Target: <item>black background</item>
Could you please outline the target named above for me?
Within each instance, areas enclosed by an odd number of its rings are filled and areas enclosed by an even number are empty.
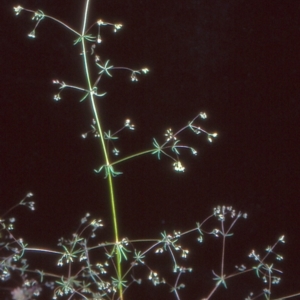
[[[241,263],[252,265],[247,255],[253,249],[261,252],[284,234],[288,243],[278,250],[285,258],[280,267],[284,271],[282,283],[276,288],[280,296],[299,291],[299,242],[298,238],[299,218],[299,97],[300,1],[245,1],[241,0],[213,1],[194,0],[162,1],[92,1],[90,20],[102,19],[108,22],[124,24],[122,30],[115,34],[109,27],[101,29],[103,43],[95,50],[105,62],[108,58],[114,66],[126,66],[136,69],[148,66],[150,73],[146,76],[140,76],[137,83],[130,82],[130,73],[113,71],[113,78],[102,78],[99,92],[107,91],[107,96],[98,100],[105,129],[117,130],[128,117],[136,126],[136,132],[125,132],[116,145],[126,154],[151,147],[153,136],[162,141],[167,127],[177,131],[201,111],[205,111],[209,117],[200,125],[209,131],[220,133],[214,144],[208,143],[204,135],[194,136],[188,132],[180,134],[180,140],[199,150],[198,157],[182,152],[181,159],[186,168],[186,173],[174,173],[171,161],[164,157],[159,161],[153,156],[146,156],[118,165],[116,169],[125,173],[115,180],[117,205],[121,235],[130,238],[158,237],[163,230],[186,230],[209,215],[216,205],[232,205],[237,211],[248,212],[249,218],[236,226],[235,235],[229,243],[227,254],[229,273],[234,265]],[[62,20],[79,31],[84,7],[84,1],[23,1],[19,3],[7,2],[2,6],[1,35],[1,73],[2,82],[0,119],[1,149],[1,211],[5,211],[30,191],[34,193],[37,209],[34,213],[18,208],[13,215],[17,218],[16,232],[33,246],[55,247],[58,238],[69,235],[76,230],[81,218],[87,212],[104,220],[103,239],[111,239],[111,226],[107,187],[102,175],[92,172],[102,164],[101,148],[93,138],[82,139],[81,134],[89,130],[92,117],[89,101],[79,102],[81,94],[70,91],[62,92],[63,101],[57,102],[52,101],[58,87],[51,84],[53,79],[63,80],[67,83],[81,86],[85,84],[79,46],[72,46],[74,35],[48,19],[43,20],[36,30],[36,40],[26,37],[34,25],[30,14],[23,12],[16,18],[11,7],[18,5],[34,10],[39,9]],[[191,278],[191,287],[185,291],[188,299],[198,299],[205,296],[213,285],[211,269],[217,270],[221,251],[220,243],[216,241],[201,245],[191,249],[191,263],[197,270]],[[241,278],[229,282],[226,297],[244,299],[249,291],[261,288],[260,281],[251,290]]]

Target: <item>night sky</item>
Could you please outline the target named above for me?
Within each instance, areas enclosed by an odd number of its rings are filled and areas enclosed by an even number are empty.
[[[129,238],[157,238],[162,231],[186,230],[194,227],[196,222],[204,220],[217,205],[229,205],[240,211],[248,213],[248,219],[239,221],[228,246],[228,273],[233,272],[235,264],[251,265],[248,255],[253,248],[262,253],[282,235],[286,236],[286,244],[277,249],[286,258],[278,267],[284,271],[282,283],[273,291],[280,296],[300,291],[299,276],[300,257],[299,225],[299,171],[300,63],[300,2],[292,0],[277,1],[243,0],[188,0],[166,1],[133,0],[125,1],[92,1],[90,20],[102,19],[107,22],[123,24],[123,28],[115,34],[109,26],[101,28],[102,44],[95,49],[102,60],[117,66],[126,66],[134,69],[149,68],[150,74],[138,76],[139,82],[130,82],[130,71],[112,71],[113,78],[103,76],[99,85],[99,92],[107,92],[107,96],[97,99],[105,131],[119,129],[128,117],[137,126],[135,131],[124,130],[115,145],[126,155],[151,148],[153,136],[162,143],[166,129],[171,128],[175,132],[184,126],[203,110],[209,117],[197,123],[209,132],[218,132],[219,137],[211,144],[203,133],[197,136],[188,131],[178,135],[181,142],[198,150],[196,158],[188,151],[180,153],[180,158],[186,169],[184,173],[173,172],[172,161],[163,156],[159,162],[154,155],[146,155],[116,166],[116,170],[125,173],[115,179],[117,206],[120,225],[120,234]],[[23,12],[16,18],[11,7],[19,5],[32,10],[41,9],[45,14],[57,17],[79,31],[85,1],[46,1],[22,0],[18,2],[8,1],[3,5],[0,30],[2,41],[0,64],[2,73],[0,122],[1,184],[1,213],[19,201],[30,191],[35,195],[36,212],[18,208],[13,214],[17,219],[15,234],[22,237],[32,246],[56,247],[58,238],[73,233],[86,212],[103,220],[106,226],[103,230],[103,240],[112,240],[111,219],[107,185],[102,173],[96,174],[92,171],[100,166],[103,158],[98,141],[90,136],[85,140],[80,135],[89,131],[93,116],[88,100],[79,102],[83,94],[68,90],[64,91],[60,103],[53,100],[58,87],[51,83],[54,78],[73,85],[85,86],[80,46],[73,46],[74,35],[47,18],[36,29],[36,40],[26,36],[34,27],[31,14]],[[218,266],[221,254],[221,241],[210,238],[207,245],[191,245],[191,260],[196,273],[186,277],[185,299],[202,299],[213,286],[211,269]],[[241,277],[228,282],[228,291],[223,290],[225,299],[244,299],[250,291],[262,287],[258,278],[252,290]],[[150,294],[148,299],[170,299],[165,296]],[[97,26],[91,33],[97,34]]]

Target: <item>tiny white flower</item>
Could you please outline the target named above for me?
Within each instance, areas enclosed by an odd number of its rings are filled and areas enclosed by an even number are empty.
[[[115,24],[114,27],[114,32],[115,32],[120,29],[122,29],[120,28],[124,25],[120,24]]]
[[[131,75],[131,81],[138,81],[138,79],[136,75],[136,72],[133,72]]]
[[[218,134],[216,133],[212,133],[214,134],[209,134],[208,137],[208,141],[211,142],[213,141],[211,137],[215,138],[215,136],[216,138]]]
[[[54,95],[54,100],[57,101],[61,100],[61,98],[59,94],[55,94],[57,95]]]
[[[200,112],[200,115],[199,113],[200,118],[205,119],[207,118],[207,116],[205,112]]]
[[[114,148],[112,152],[113,152],[114,155],[118,156],[120,151],[116,148]]]
[[[135,125],[133,124],[131,124],[131,120],[130,119],[126,119],[125,122],[124,126],[129,128],[130,130],[134,130],[135,128],[134,129]]]
[[[177,161],[174,163],[173,164],[175,171],[180,172],[184,172],[185,168],[181,163],[180,161]]]
[[[19,13],[23,10],[23,6],[22,8],[20,5],[16,7],[14,7],[15,14],[17,15],[21,14]]]
[[[198,151],[193,148],[191,148],[192,153],[193,155],[197,155],[198,152],[196,152]]]
[[[35,30],[32,30],[28,35],[28,37],[35,38],[36,37],[35,34]]]

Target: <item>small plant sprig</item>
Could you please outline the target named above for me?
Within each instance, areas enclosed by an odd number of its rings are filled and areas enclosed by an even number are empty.
[[[120,163],[139,156],[147,154],[151,154],[156,155],[160,161],[161,155],[165,155],[173,161],[173,167],[175,171],[180,172],[184,172],[185,168],[182,164],[179,158],[180,152],[182,150],[189,150],[193,155],[197,155],[198,152],[194,148],[180,143],[178,137],[180,133],[187,129],[191,130],[196,134],[205,133],[209,141],[212,142],[213,138],[217,137],[217,133],[209,133],[200,127],[194,124],[196,120],[200,118],[205,120],[206,114],[202,112],[191,121],[185,126],[179,130],[174,134],[171,128],[167,129],[164,135],[165,137],[165,142],[160,145],[154,137],[153,140],[153,148],[130,155],[110,163],[110,166],[102,165],[99,169],[95,169],[95,173],[100,173],[103,169],[105,172],[105,179],[110,172],[113,177],[123,174],[114,170],[114,166]],[[105,138],[114,146],[112,152],[115,156],[119,156],[120,152],[114,145],[113,141],[119,138],[115,135],[127,127],[132,130],[135,128],[131,121],[127,119],[123,127],[114,133],[112,135],[110,130],[105,134]],[[92,124],[93,131],[94,135],[98,135],[94,128]],[[84,137],[88,134],[85,132]],[[171,153],[167,153],[168,149]]]
[[[218,135],[208,133],[199,126],[193,125],[198,115],[186,126],[174,134],[171,129],[168,129],[165,135],[167,140],[161,145],[153,138],[153,144],[154,148],[133,154],[113,162],[111,158],[107,141],[111,144],[117,138],[116,135],[120,130],[112,134],[110,130],[104,133],[100,113],[99,104],[95,98],[106,96],[106,92],[98,92],[99,86],[102,76],[107,76],[112,77],[112,72],[116,70],[122,70],[129,71],[131,81],[138,81],[138,76],[142,73],[147,74],[149,71],[148,67],[137,70],[126,67],[116,67],[111,64],[109,59],[102,61],[97,53],[96,45],[102,42],[100,31],[101,26],[111,26],[115,32],[122,28],[122,24],[113,24],[100,19],[87,28],[90,0],[86,0],[82,27],[80,32],[72,28],[61,21],[53,17],[46,14],[41,10],[33,11],[19,6],[13,7],[17,16],[23,11],[34,14],[32,18],[36,23],[33,29],[28,35],[31,38],[35,38],[38,25],[46,18],[53,20],[72,32],[76,37],[73,44],[75,45],[80,44],[82,50],[80,54],[83,58],[83,62],[86,79],[86,84],[82,87],[71,85],[57,79],[53,79],[53,83],[59,85],[59,91],[53,98],[57,101],[62,99],[61,95],[63,90],[70,89],[76,90],[84,94],[79,102],[81,102],[89,98],[94,116],[92,127],[92,132],[99,141],[104,158],[104,163],[94,171],[98,173],[104,170],[104,177],[108,179],[108,187],[110,195],[110,199],[115,240],[116,244],[120,243],[119,233],[113,178],[123,173],[115,170],[115,165],[132,158],[149,153],[156,154],[159,159],[162,154],[172,159],[174,170],[180,172],[184,172],[185,168],[179,158],[180,150],[185,149],[190,149],[194,155],[198,152],[193,148],[179,143],[178,134],[188,127],[197,134],[202,132],[207,134],[209,142]],[[122,276],[121,265],[122,254],[119,247],[115,247],[118,273],[119,288],[122,299],[122,287],[121,280]],[[91,77],[91,70],[90,57],[94,57],[94,65],[98,70],[98,75],[93,81]],[[125,128],[134,129],[129,120],[125,120],[125,124],[121,130]],[[96,36],[90,32],[95,25],[99,28]],[[113,154],[118,156],[120,151],[115,147],[113,147]],[[206,118],[206,113],[199,113],[202,119]],[[167,153],[166,150],[171,150],[173,155]],[[89,51],[87,44],[92,43]],[[87,133],[82,136],[87,136]]]
[[[92,134],[98,141],[104,160],[98,169],[94,169],[96,173],[103,172],[108,184],[114,234],[114,239],[109,242],[103,242],[98,230],[103,227],[102,219],[92,219],[89,213],[83,217],[77,231],[69,238],[59,238],[58,250],[29,247],[22,238],[16,238],[12,231],[15,218],[4,219],[16,206],[26,206],[33,210],[35,202],[26,200],[33,195],[30,193],[15,206],[2,216],[0,222],[0,280],[5,281],[11,280],[15,275],[22,279],[17,288],[11,288],[11,296],[13,300],[29,300],[38,297],[45,287],[51,288],[52,299],[90,299],[123,300],[125,292],[133,285],[149,281],[155,286],[163,284],[168,286],[175,299],[181,300],[181,290],[187,285],[181,280],[194,270],[187,263],[190,250],[184,244],[183,237],[196,234],[195,238],[201,245],[208,235],[222,240],[219,270],[211,270],[215,284],[207,293],[199,290],[199,294],[207,294],[205,300],[212,299],[218,289],[226,289],[228,280],[252,272],[267,285],[257,294],[250,294],[246,300],[262,299],[275,300],[297,297],[300,293],[276,299],[272,298],[273,285],[280,283],[280,272],[272,258],[273,254],[278,261],[283,257],[274,252],[279,243],[284,243],[284,237],[280,237],[274,245],[267,248],[267,253],[263,258],[253,249],[248,257],[254,259],[255,265],[247,268],[244,264],[237,264],[235,271],[227,274],[226,257],[226,241],[233,236],[232,229],[240,218],[246,218],[247,214],[237,213],[232,207],[222,206],[214,208],[213,214],[191,229],[184,232],[176,231],[172,233],[162,232],[157,238],[136,240],[125,237],[119,238],[119,231],[113,178],[123,173],[114,169],[116,165],[136,157],[147,154],[155,155],[159,160],[163,155],[172,160],[173,169],[178,172],[184,172],[185,168],[180,157],[182,151],[187,150],[196,155],[196,149],[181,142],[180,134],[189,129],[196,134],[205,134],[211,143],[218,133],[209,133],[196,122],[206,119],[207,115],[203,112],[198,113],[193,119],[180,129],[174,132],[170,127],[164,134],[164,141],[160,142],[158,138],[153,138],[152,145],[146,150],[131,154],[122,158],[120,149],[115,144],[120,132],[126,129],[133,131],[135,127],[130,120],[126,119],[121,128],[115,131],[104,129],[101,116],[103,112],[98,99],[107,95],[100,85],[103,76],[112,77],[115,70],[123,70],[129,73],[129,77],[132,82],[138,81],[141,75],[149,72],[148,68],[135,69],[112,65],[111,59],[101,60],[96,48],[102,41],[100,31],[103,26],[112,27],[115,33],[122,28],[122,24],[114,24],[98,19],[88,27],[88,15],[91,0],[85,0],[85,8],[83,14],[83,22],[80,31],[74,29],[54,17],[47,15],[41,10],[35,11],[18,6],[14,7],[15,14],[19,15],[22,11],[31,13],[35,25],[28,35],[31,38],[36,38],[38,25],[47,18],[62,25],[66,29],[72,32],[75,37],[72,45],[80,45],[86,81],[82,86],[76,86],[57,79],[52,80],[60,89],[54,97],[55,102],[61,100],[63,91],[72,89],[82,93],[79,102],[90,101],[93,114],[91,129],[82,135],[83,139]],[[57,272],[30,269],[26,255],[30,253],[55,257]],[[169,274],[162,270],[154,262],[162,257],[170,261]],[[91,68],[97,69],[97,76],[92,78]],[[217,222],[217,227],[209,227],[212,221]],[[96,25],[98,33],[92,33]]]

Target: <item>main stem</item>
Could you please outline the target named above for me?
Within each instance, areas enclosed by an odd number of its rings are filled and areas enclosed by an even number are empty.
[[[85,39],[83,38],[85,34],[87,19],[88,12],[90,0],[86,0],[86,4],[82,29],[82,46],[84,62],[84,67],[88,84],[89,89],[90,93],[90,100],[95,120],[96,120],[96,124],[99,135],[99,139],[101,148],[102,148],[105,160],[106,166],[110,166],[109,158],[106,147],[103,133],[102,129],[99,115],[97,111],[97,108],[95,104],[94,94],[92,92],[92,87],[90,79],[86,52]],[[112,213],[113,223],[116,246],[119,244],[119,239],[117,218],[115,201],[113,183],[112,176],[110,172],[108,172],[108,177],[109,191]],[[121,258],[121,253],[118,247],[115,247],[116,251],[117,263],[118,287],[119,291],[120,299],[123,300],[122,281]]]

